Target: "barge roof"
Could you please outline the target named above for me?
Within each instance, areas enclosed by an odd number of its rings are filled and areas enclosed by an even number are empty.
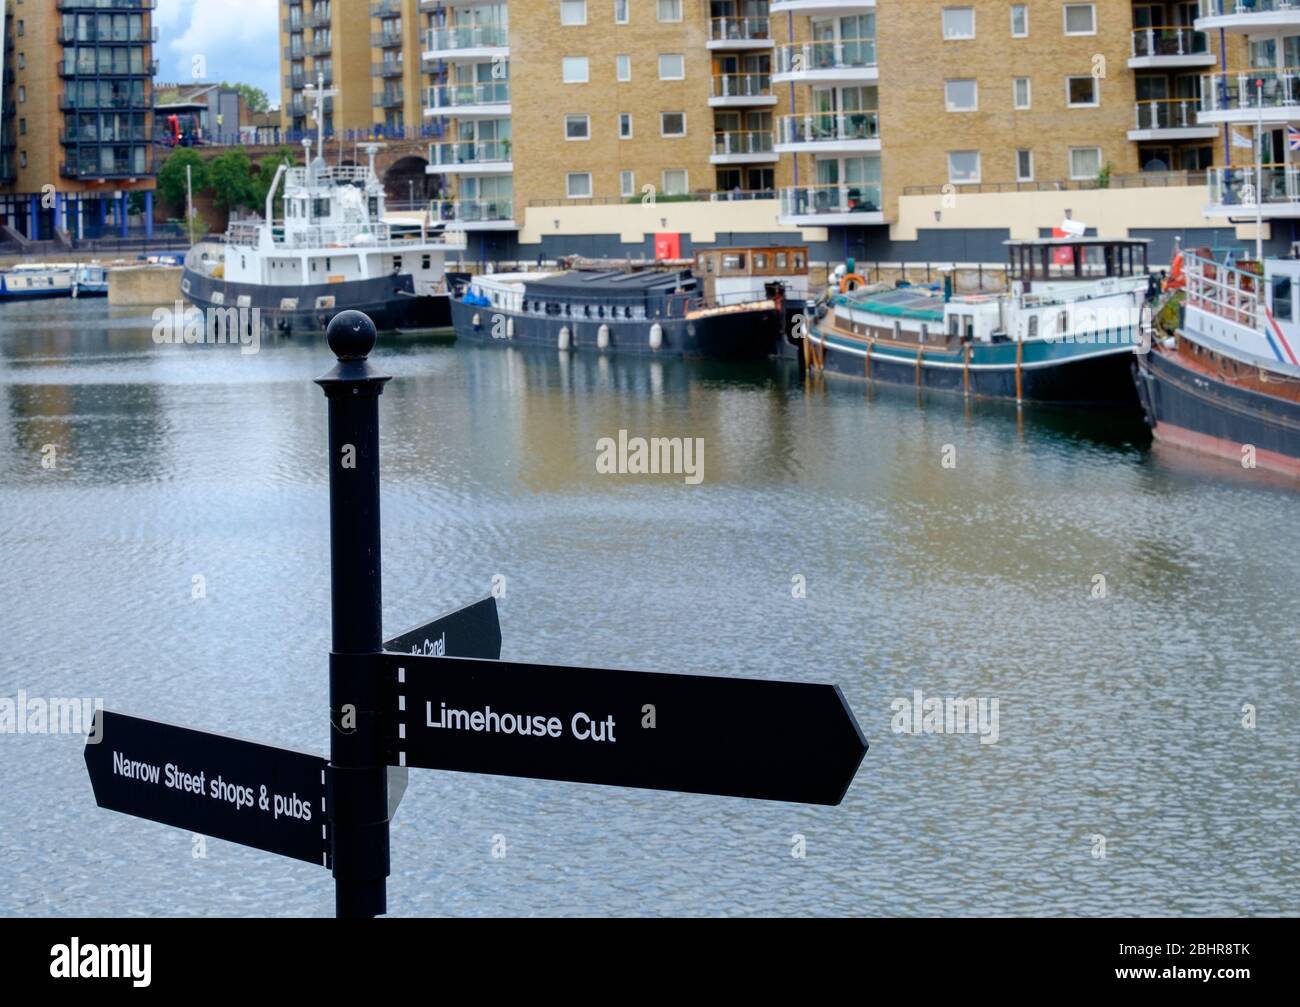
[[[917,319],[925,321],[942,321],[944,316],[944,299],[941,293],[928,287],[903,287],[870,294],[860,298],[849,298],[844,302],[849,307],[888,316]]]

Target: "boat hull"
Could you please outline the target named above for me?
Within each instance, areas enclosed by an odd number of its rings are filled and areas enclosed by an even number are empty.
[[[302,286],[289,286],[234,283],[208,276],[187,267],[183,272],[181,289],[185,298],[205,313],[213,309],[242,307],[259,309],[263,329],[288,333],[322,333],[336,314],[348,310],[359,310],[369,315],[380,331],[432,329],[447,328],[451,323],[450,300],[448,295],[416,296],[411,275],[396,275],[371,279]]]
[[[1137,358],[1133,371],[1139,397],[1155,439],[1240,465],[1252,455],[1256,467],[1300,479],[1300,404],[1237,385],[1184,365],[1173,352],[1159,349]]]
[[[940,347],[917,350],[875,342],[870,347],[862,340],[848,341],[814,327],[807,339],[809,361],[818,368],[863,379],[977,397],[1073,406],[1138,406],[1131,375],[1132,344],[1120,342],[1110,344],[1026,343],[1017,367],[1015,343],[972,347],[969,363],[963,350],[952,352]],[[800,341],[781,340],[781,355],[802,360],[805,351]]]
[[[568,348],[621,354],[664,355],[732,359],[755,359],[771,355],[780,336],[784,313],[774,306],[743,311],[727,311],[695,318],[675,318],[646,320],[578,319],[562,316],[543,316],[500,311],[489,307],[453,299],[450,307],[457,337],[470,342],[555,348],[560,347],[562,330],[568,329]],[[663,338],[658,350],[651,347],[651,326],[659,323]],[[607,346],[599,347],[600,329],[607,326]]]

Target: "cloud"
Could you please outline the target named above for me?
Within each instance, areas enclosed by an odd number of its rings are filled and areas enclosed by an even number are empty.
[[[278,104],[280,92],[279,75],[278,0],[158,0],[154,23],[159,29],[160,39],[154,53],[160,64],[158,79],[164,81],[190,82],[197,79],[215,83],[223,81],[249,83],[266,91],[273,104]],[[200,79],[195,76],[196,68],[206,73]]]

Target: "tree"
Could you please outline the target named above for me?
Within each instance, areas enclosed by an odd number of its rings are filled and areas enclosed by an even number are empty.
[[[269,98],[265,91],[246,83],[232,83],[222,82],[221,88],[238,91],[243,95],[246,104],[251,112],[258,113],[267,111],[269,107]]]
[[[158,171],[156,183],[157,192],[162,201],[173,206],[184,206],[186,201],[186,170],[187,166],[191,169],[193,190],[196,195],[209,185],[208,165],[194,148],[176,147]]]
[[[209,165],[208,185],[216,205],[228,210],[238,207],[257,208],[257,186],[252,174],[252,162],[242,147],[236,147],[214,158]]]

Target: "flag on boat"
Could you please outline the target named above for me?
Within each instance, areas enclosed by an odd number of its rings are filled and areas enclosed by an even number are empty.
[[[1289,150],[1292,152],[1300,151],[1300,131],[1293,126],[1287,125],[1287,137]]]

